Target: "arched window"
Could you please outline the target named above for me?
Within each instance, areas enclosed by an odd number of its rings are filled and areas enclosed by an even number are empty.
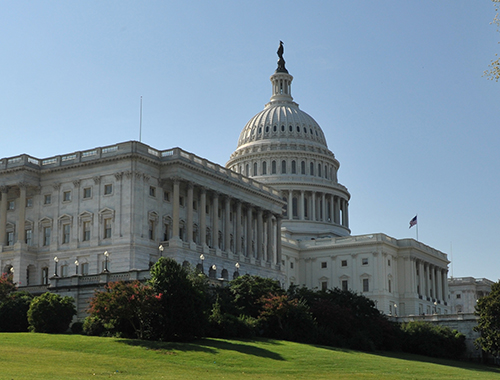
[[[291,165],[291,172],[292,174],[296,174],[296,161],[294,160],[292,160]]]
[[[246,164],[246,169],[245,167],[246,170],[245,175],[248,176],[250,175],[249,170],[249,164]]]
[[[267,173],[267,163],[265,160],[262,164],[262,175],[266,175]]]
[[[282,174],[286,174],[286,162],[284,159],[281,164],[281,172]]]
[[[256,176],[257,176],[257,163],[254,163],[253,166],[253,175]]]
[[[298,201],[296,197],[293,197],[292,202],[292,216],[295,217],[293,218],[298,217]]]
[[[304,198],[304,218],[307,218],[308,216],[308,199],[306,198]]]
[[[305,175],[306,173],[306,165],[305,161],[302,161],[301,164],[301,174]]]
[[[272,161],[271,175],[272,174],[276,174],[277,169],[276,168],[276,161]]]
[[[310,175],[313,176],[314,174],[314,164],[312,161],[310,164]]]
[[[321,172],[322,174],[321,170],[322,168],[321,164],[318,163],[318,176],[320,177],[322,176]]]
[[[324,168],[325,178],[328,178],[328,168],[326,164]]]

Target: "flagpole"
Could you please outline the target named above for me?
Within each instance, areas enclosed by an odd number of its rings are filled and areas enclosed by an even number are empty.
[[[419,241],[418,234],[418,214],[416,214],[417,219],[416,228],[416,240]]]

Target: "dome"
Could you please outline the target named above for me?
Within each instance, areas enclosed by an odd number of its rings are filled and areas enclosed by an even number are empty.
[[[287,235],[296,239],[310,239],[326,236],[345,236],[350,234],[348,216],[348,203],[350,195],[346,187],[340,184],[336,178],[340,163],[328,148],[324,133],[316,121],[307,113],[299,109],[299,105],[293,101],[291,94],[291,85],[293,78],[286,69],[282,55],[284,49],[280,44],[278,68],[270,78],[272,85],[272,97],[263,109],[248,121],[240,134],[237,147],[226,164],[227,168],[261,182],[278,190],[286,205],[283,211],[282,229]]]

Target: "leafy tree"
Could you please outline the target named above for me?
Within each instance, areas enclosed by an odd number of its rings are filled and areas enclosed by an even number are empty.
[[[315,335],[316,326],[308,307],[304,300],[291,299],[285,294],[276,295],[270,294],[260,300],[262,307],[259,318],[264,328],[264,335],[272,338],[314,343],[316,338]]]
[[[185,269],[173,259],[161,257],[151,269],[151,278],[149,282],[156,294],[162,294],[159,306],[158,322],[156,327],[157,339],[169,341],[176,340],[190,340],[203,335],[208,323],[208,312],[210,307],[207,292],[208,286],[204,275]]]
[[[89,320],[86,325],[86,331],[92,334],[90,322],[99,323],[105,331],[112,334],[119,333],[123,335],[132,335],[137,338],[142,339],[146,339],[152,328],[152,321],[157,315],[158,307],[162,294],[155,294],[152,287],[144,285],[137,281],[129,282],[119,281],[106,284],[104,291],[96,291],[94,296],[91,300],[89,310]]]
[[[490,69],[485,71],[484,73],[485,75],[488,79],[498,81],[500,78],[500,58],[491,61],[490,66],[489,64]],[[492,23],[497,25],[497,31],[499,31],[500,33],[500,25],[499,8],[500,0],[492,0],[495,4],[495,11],[497,12],[494,18]],[[498,54],[494,55],[498,57]]]
[[[482,350],[496,356],[500,355],[500,281],[493,284],[489,295],[478,299],[476,306],[476,313],[479,317],[478,324],[474,329],[475,331],[480,332],[481,336],[475,342]]]
[[[283,295],[284,292],[278,281],[258,276],[245,275],[235,279],[230,282],[229,287],[237,313],[247,315],[256,318],[260,315],[262,308],[261,298],[271,295]]]
[[[16,291],[17,287],[16,286],[13,282],[13,278],[12,274],[3,273],[0,277],[0,302],[2,302],[6,299],[9,294],[15,291]]]
[[[68,296],[62,297],[57,294],[47,292],[39,296],[34,298],[31,303],[28,313],[29,330],[33,332],[50,333],[63,333],[67,331],[71,321],[76,312],[73,298]]]
[[[27,315],[33,296],[27,292],[24,291],[20,292],[15,292],[8,295],[4,301],[0,305],[0,331],[5,332],[24,332],[28,331],[28,327],[29,325]]]

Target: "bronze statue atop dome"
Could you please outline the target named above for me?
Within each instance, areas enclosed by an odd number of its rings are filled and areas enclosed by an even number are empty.
[[[287,69],[285,67],[285,61],[283,57],[284,49],[284,44],[281,40],[280,42],[280,45],[278,49],[277,54],[279,58],[278,63],[278,67],[276,71],[277,72],[283,72],[288,73]]]

